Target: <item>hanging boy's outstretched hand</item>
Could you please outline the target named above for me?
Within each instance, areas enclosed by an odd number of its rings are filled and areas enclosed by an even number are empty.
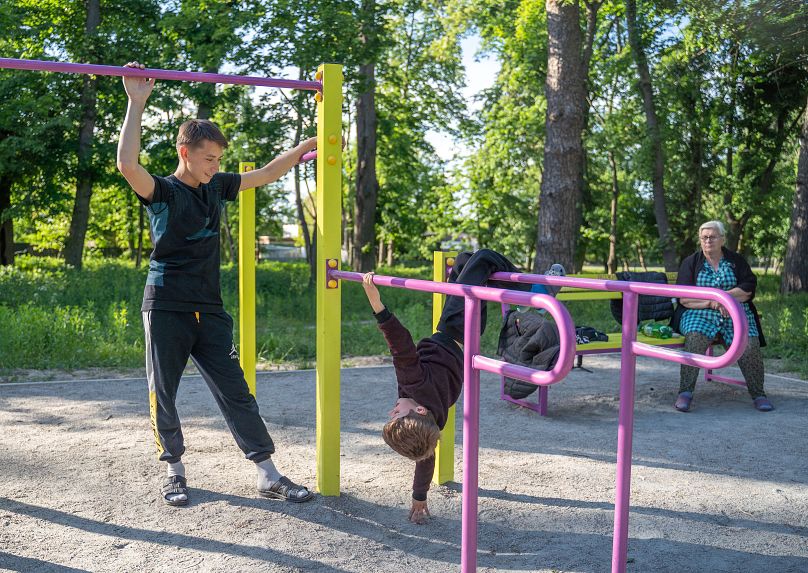
[[[150,95],[155,84],[155,78],[126,77],[126,75],[123,79],[124,88],[131,101],[138,103],[144,104]],[[124,67],[130,68],[145,69],[145,65],[134,61],[126,64]]]
[[[385,307],[381,301],[380,294],[376,286],[373,282],[373,277],[375,273],[370,272],[363,275],[363,286],[367,297],[374,313],[377,314],[383,311]]]
[[[431,516],[428,509],[426,500],[420,501],[413,499],[411,508],[409,514],[409,521],[421,525],[426,523]]]

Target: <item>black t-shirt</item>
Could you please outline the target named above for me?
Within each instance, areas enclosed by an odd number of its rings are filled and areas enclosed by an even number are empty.
[[[218,173],[207,183],[194,189],[172,175],[168,177],[153,176],[155,184],[154,195],[150,203],[137,196],[148,210],[154,246],[151,256],[141,310],[160,310],[206,312],[217,312],[223,309],[220,285],[220,265],[219,234],[221,214],[225,201],[233,201],[238,197],[241,175],[230,173]]]

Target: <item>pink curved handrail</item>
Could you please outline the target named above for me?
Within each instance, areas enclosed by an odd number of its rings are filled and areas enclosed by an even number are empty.
[[[212,73],[154,69],[148,68],[142,69],[108,65],[86,64],[52,61],[5,58],[0,58],[0,68],[39,71],[101,75],[152,78],[164,80],[170,80],[241,85],[248,85],[316,91],[322,91],[322,83],[317,81],[291,80],[287,79]]]
[[[737,301],[725,291],[713,288],[681,285],[668,285],[623,281],[549,276],[536,274],[506,273],[494,273],[491,278],[495,280],[533,284],[542,284],[561,287],[565,286],[591,290],[629,292],[636,294],[693,298],[718,301],[728,312],[733,324],[733,342],[724,354],[719,357],[712,357],[655,346],[633,340],[631,344],[634,354],[648,357],[652,357],[701,368],[719,369],[733,364],[741,357],[748,343],[748,323],[745,312]]]

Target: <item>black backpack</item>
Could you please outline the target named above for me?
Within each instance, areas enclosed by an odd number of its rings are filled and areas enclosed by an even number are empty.
[[[674,313],[674,307],[671,297],[650,295],[639,295],[638,322],[649,320],[657,321],[671,319]],[[661,284],[668,284],[666,273],[656,271],[640,272],[623,271],[616,273],[617,279],[623,281],[645,282]],[[611,299],[610,304],[610,310],[617,323],[622,324],[622,299]]]

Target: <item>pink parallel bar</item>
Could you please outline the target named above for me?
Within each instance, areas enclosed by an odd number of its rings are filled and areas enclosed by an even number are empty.
[[[308,152],[302,155],[299,162],[304,163],[313,160],[317,158],[317,152],[315,149],[314,151]]]
[[[316,91],[322,91],[322,83],[315,81],[293,80],[286,79],[199,72],[176,71],[172,70],[128,68],[121,66],[70,63],[66,62],[4,58],[0,58],[0,68],[39,71],[132,77],[153,78],[164,80],[169,80],[242,85],[248,85]]]
[[[478,355],[474,357],[473,364],[475,368],[508,377],[517,379],[534,384],[538,386],[547,386],[560,382],[568,374],[572,367],[573,360],[569,360],[569,365],[567,368],[567,357],[562,355],[560,351],[558,360],[555,367],[550,371],[541,371]],[[574,359],[574,347],[573,345],[572,352]],[[567,335],[559,333],[563,337]]]
[[[652,357],[697,367],[718,369],[731,365],[741,357],[748,343],[748,322],[741,306],[731,295],[719,289],[681,285],[669,285],[596,279],[588,279],[516,273],[494,273],[491,278],[495,280],[522,283],[573,287],[604,291],[617,291],[625,294],[630,293],[661,296],[693,298],[718,301],[727,311],[733,322],[733,342],[722,357],[714,357],[684,352],[637,342],[635,337],[630,339],[623,336],[624,342],[631,340],[632,350],[637,355]]]
[[[479,356],[474,358],[476,366],[495,373],[501,373],[503,368],[508,368],[508,376],[539,385],[555,384],[568,374],[572,367],[575,355],[575,327],[565,306],[554,298],[547,295],[454,283],[436,282],[417,279],[408,279],[374,274],[374,284],[426,292],[436,292],[448,295],[470,297],[482,300],[546,309],[553,318],[558,328],[561,344],[558,358],[555,366],[549,371],[538,371]],[[362,283],[362,273],[329,269],[327,273],[327,279],[339,279]]]
[[[612,564],[611,573],[625,573],[627,563],[629,510],[631,478],[631,466],[635,394],[636,356],[631,345],[624,343],[621,349],[621,355],[617,449]],[[628,291],[623,297],[623,317],[622,326],[623,342],[636,340],[639,295]]]
[[[373,282],[377,285],[456,296],[472,297],[483,300],[545,309],[550,312],[554,319],[563,321],[567,320],[574,342],[574,329],[568,312],[562,303],[547,295],[488,287],[476,286],[455,283],[435,282],[426,280],[403,278],[380,275],[374,275]],[[330,279],[346,280],[354,282],[362,282],[363,274],[355,272],[329,269],[326,276]]]
[[[477,565],[478,525],[478,467],[479,445],[480,391],[480,372],[473,366],[474,359],[480,350],[480,301],[468,296],[465,300],[464,347],[464,398],[463,435],[463,479],[461,529],[461,573],[475,573]]]

